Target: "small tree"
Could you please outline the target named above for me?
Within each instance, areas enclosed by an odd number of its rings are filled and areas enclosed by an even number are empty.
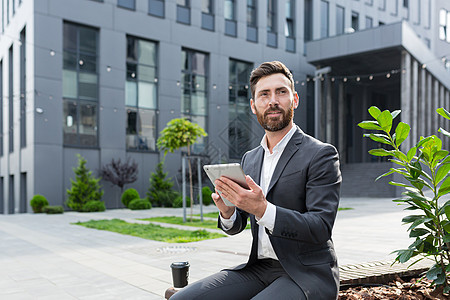
[[[393,149],[373,149],[369,151],[370,155],[393,157],[389,160],[396,164],[398,168],[392,168],[386,173],[376,179],[395,173],[400,174],[405,179],[406,183],[395,182],[391,181],[389,184],[405,188],[404,197],[394,201],[407,206],[405,210],[415,211],[414,215],[405,216],[402,220],[405,224],[410,224],[409,235],[415,241],[406,249],[393,251],[397,253],[396,261],[402,263],[409,261],[412,257],[431,258],[435,263],[427,272],[425,276],[442,289],[444,293],[450,292],[450,199],[443,200],[450,192],[450,160],[449,151],[442,149],[442,141],[435,135],[420,139],[412,148],[400,150],[400,146],[408,137],[411,126],[401,121],[391,135],[393,120],[401,111],[390,112],[386,110],[382,112],[376,107],[372,106],[369,110],[370,115],[376,120],[364,121],[358,124],[361,128],[378,132],[363,135],[379,143],[388,145]],[[450,120],[450,115],[445,109],[441,108],[437,110],[439,114]],[[450,136],[448,132],[440,127],[439,131],[447,136]],[[426,192],[431,192],[431,198]]]
[[[68,198],[66,202],[67,206],[74,210],[79,211],[83,211],[83,207],[87,202],[92,201],[100,201],[103,195],[103,191],[100,186],[99,182],[101,178],[96,178],[92,175],[92,171],[86,168],[86,160],[81,155],[77,154],[78,160],[78,167],[72,169],[76,176],[75,180],[71,179],[72,188],[67,190]]]
[[[101,167],[100,172],[100,176],[101,174],[103,180],[111,182],[113,185],[117,185],[121,190],[121,194],[123,193],[123,189],[125,184],[132,183],[137,180],[138,170],[138,166],[134,159],[131,163],[129,157],[126,162],[122,163],[120,158],[116,160],[112,159],[111,162]]]
[[[191,154],[190,147],[196,142],[199,137],[203,137],[208,135],[203,128],[198,125],[191,122],[184,118],[176,118],[178,119],[173,119],[167,123],[167,125],[162,131],[157,143],[159,149],[164,151],[164,156],[166,156],[168,152],[172,152],[183,147],[187,147],[187,153],[189,158]],[[190,184],[190,199],[194,199],[193,195],[192,176],[192,169],[190,159],[188,159],[189,180]],[[190,205],[191,209],[191,218],[192,220],[193,209],[192,204],[192,200]]]
[[[163,172],[163,166],[164,162],[162,161],[157,164],[156,171],[151,173],[149,181],[150,181],[150,185],[147,193],[147,197],[152,204],[156,206],[172,206],[172,203],[178,194],[178,193],[173,190],[173,183],[170,178],[167,178],[167,172]]]

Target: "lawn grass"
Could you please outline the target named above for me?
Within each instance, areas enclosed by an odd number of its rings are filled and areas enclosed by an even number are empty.
[[[192,222],[189,217],[188,215],[187,218],[186,223],[183,223],[183,217],[167,216],[165,217],[156,217],[141,219],[140,220],[148,221],[153,222],[157,222],[173,224],[188,226],[198,227],[212,229],[218,229],[217,224],[217,220],[204,220],[203,223],[200,219],[196,218],[192,218]],[[250,224],[247,224],[247,225],[246,229],[250,229]],[[217,213],[216,216],[217,218]]]
[[[100,230],[105,230],[123,234],[130,235],[142,238],[171,243],[185,243],[218,238],[226,236],[226,235],[218,233],[213,233],[202,230],[191,231],[172,228],[162,227],[158,225],[150,224],[142,224],[128,223],[119,219],[114,219],[110,220],[92,220],[85,222],[78,222],[73,224]]]
[[[203,217],[213,218],[217,219],[219,215],[219,214],[218,210],[217,212],[203,213]],[[195,214],[192,216],[196,216],[200,217],[200,214]]]
[[[339,206],[338,211],[348,210],[352,210],[355,208],[344,207],[340,207]]]

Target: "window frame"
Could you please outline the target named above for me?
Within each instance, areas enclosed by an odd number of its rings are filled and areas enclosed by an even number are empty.
[[[125,81],[127,83],[128,81],[136,83],[136,101],[135,105],[130,105],[127,101],[127,94],[125,90],[125,100],[124,98],[126,117],[126,126],[125,130],[126,134],[125,147],[127,152],[143,152],[147,153],[158,152],[158,149],[156,143],[158,137],[159,93],[158,67],[159,45],[156,41],[145,39],[130,35],[126,35],[127,45],[131,39],[133,41],[137,56],[135,60],[129,58],[128,53],[128,45],[127,48],[127,54],[126,61],[127,69]],[[148,142],[144,144],[138,143],[137,148],[129,147],[128,142],[129,133],[128,132],[129,126],[128,128],[129,123],[128,114],[132,110],[136,110],[136,115],[134,127],[137,131],[134,135],[136,141],[140,141],[143,138],[148,138],[145,136],[140,134],[139,130],[139,121],[142,113],[153,112],[154,116],[154,130],[153,128],[154,143],[149,147]],[[139,93],[139,81],[144,82],[148,82],[154,84],[155,92],[155,100],[154,98],[155,107],[151,108],[140,106]],[[138,59],[139,55],[139,42],[153,43],[155,49],[154,64],[152,65],[140,63]],[[154,68],[154,78],[153,82],[146,80],[140,80],[141,78],[138,71],[135,76],[135,80],[128,80],[128,65],[134,65],[136,70],[140,70],[139,66],[147,68]]]
[[[209,87],[210,73],[210,57],[209,53],[195,50],[183,47],[182,50],[182,55],[187,61],[187,70],[186,68],[185,61],[182,61],[183,64],[181,70],[181,103],[181,116],[191,121],[196,118],[204,118],[204,125],[203,129],[207,132],[208,131],[209,115],[209,109],[210,91]],[[200,77],[204,77],[204,90],[200,92],[203,93],[205,98],[205,103],[204,114],[198,113],[193,113],[193,105],[192,96],[198,87],[193,85],[193,80],[197,75]],[[204,66],[203,64],[204,74],[198,73],[196,72],[192,63],[194,54],[199,54],[204,55]],[[208,137],[202,137],[203,144],[198,142],[194,145],[204,148],[200,151],[197,151],[195,147],[191,149],[191,154],[202,154],[206,152],[208,143]],[[188,111],[183,110],[183,106],[185,106],[185,96],[189,95]],[[189,78],[189,86],[185,86],[185,79],[188,74]],[[189,94],[184,93],[188,90]]]
[[[161,18],[165,18],[165,0],[149,0],[148,3],[148,14],[152,16]],[[162,6],[162,13],[160,14],[155,13],[151,8],[152,8],[152,3],[160,3]]]
[[[132,1],[133,4],[132,7],[119,3],[122,1],[125,1],[123,0],[117,0],[117,7],[130,10],[135,11],[136,9],[136,0],[125,0],[128,1]]]
[[[228,155],[230,158],[237,159],[241,158],[246,151],[251,149],[252,141],[251,139],[248,140],[249,144],[249,149],[244,149],[242,153],[237,151],[239,144],[235,145],[232,145],[232,139],[230,138],[232,129],[236,129],[238,127],[231,127],[231,122],[237,119],[230,120],[231,114],[235,114],[237,117],[239,114],[248,115],[248,117],[240,121],[247,121],[250,123],[249,126],[251,126],[251,113],[248,102],[241,106],[244,107],[244,111],[239,110],[240,106],[238,105],[239,93],[241,87],[244,87],[247,91],[246,99],[251,99],[251,90],[248,83],[248,79],[241,81],[239,81],[238,67],[236,65],[236,74],[233,74],[236,80],[232,82],[231,65],[232,63],[239,64],[243,64],[247,65],[247,74],[246,78],[249,78],[251,72],[254,66],[254,63],[231,58],[229,58],[229,78],[228,80],[229,86],[228,103],[229,107],[228,116]],[[234,98],[234,103],[230,100]],[[233,150],[236,153],[232,153]]]
[[[258,41],[258,19],[257,12],[258,14],[257,5],[257,1],[255,0],[251,0],[249,1],[251,2],[247,1],[246,6],[246,15],[247,31],[246,40],[252,42],[257,43]],[[253,21],[249,23],[249,16],[251,16],[251,17],[250,21]]]
[[[99,93],[100,89],[99,84],[99,54],[100,32],[98,28],[82,24],[64,21],[62,26],[74,26],[76,29],[76,39],[75,43],[76,49],[64,48],[65,36],[63,36],[63,73],[65,70],[75,72],[76,76],[76,97],[68,96],[64,94],[64,83],[63,86],[63,116],[64,118],[62,124],[67,124],[65,108],[71,102],[75,103],[76,109],[76,131],[75,135],[76,143],[68,143],[69,135],[66,139],[65,125],[63,127],[63,146],[65,147],[99,149],[99,138],[100,134],[99,129],[99,117],[100,97]],[[82,108],[88,105],[92,105],[95,109],[95,114],[94,119],[96,123],[94,127],[95,129],[95,143],[92,145],[83,145],[81,137],[80,128],[83,124],[82,119]],[[96,97],[95,99],[80,96],[80,74],[87,75],[96,75],[95,91]],[[95,56],[93,52],[81,51],[80,46],[81,42],[80,33],[81,28],[92,30],[95,35]],[[88,70],[81,70],[80,67],[80,55],[95,57],[95,72],[91,72]],[[64,67],[64,61],[66,53],[71,54],[76,56],[76,64],[74,69]]]

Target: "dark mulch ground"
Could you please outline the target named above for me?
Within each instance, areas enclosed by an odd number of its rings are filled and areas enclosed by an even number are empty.
[[[339,300],[361,300],[359,299],[368,300],[389,299],[408,300],[437,300],[450,299],[450,295],[443,295],[441,290],[434,290],[434,286],[431,286],[431,281],[425,279],[421,280],[413,279],[404,279],[398,278],[386,285],[368,286],[370,285],[360,286],[355,286],[339,291]]]

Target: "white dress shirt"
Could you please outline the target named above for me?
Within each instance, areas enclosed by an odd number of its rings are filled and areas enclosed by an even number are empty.
[[[268,190],[271,179],[276,166],[287,144],[297,129],[297,126],[294,124],[290,131],[286,134],[278,144],[274,146],[272,154],[268,148],[266,135],[262,138],[261,145],[264,150],[264,157],[261,174],[260,183],[260,187],[262,188],[264,195],[267,195]],[[275,224],[276,214],[276,206],[268,201],[264,215],[260,219],[256,218],[259,227],[258,238],[258,259],[269,258],[278,259],[267,235],[265,228],[272,232]],[[220,216],[220,218],[222,225],[225,229],[231,229],[236,218],[236,210],[230,219],[225,219]]]

